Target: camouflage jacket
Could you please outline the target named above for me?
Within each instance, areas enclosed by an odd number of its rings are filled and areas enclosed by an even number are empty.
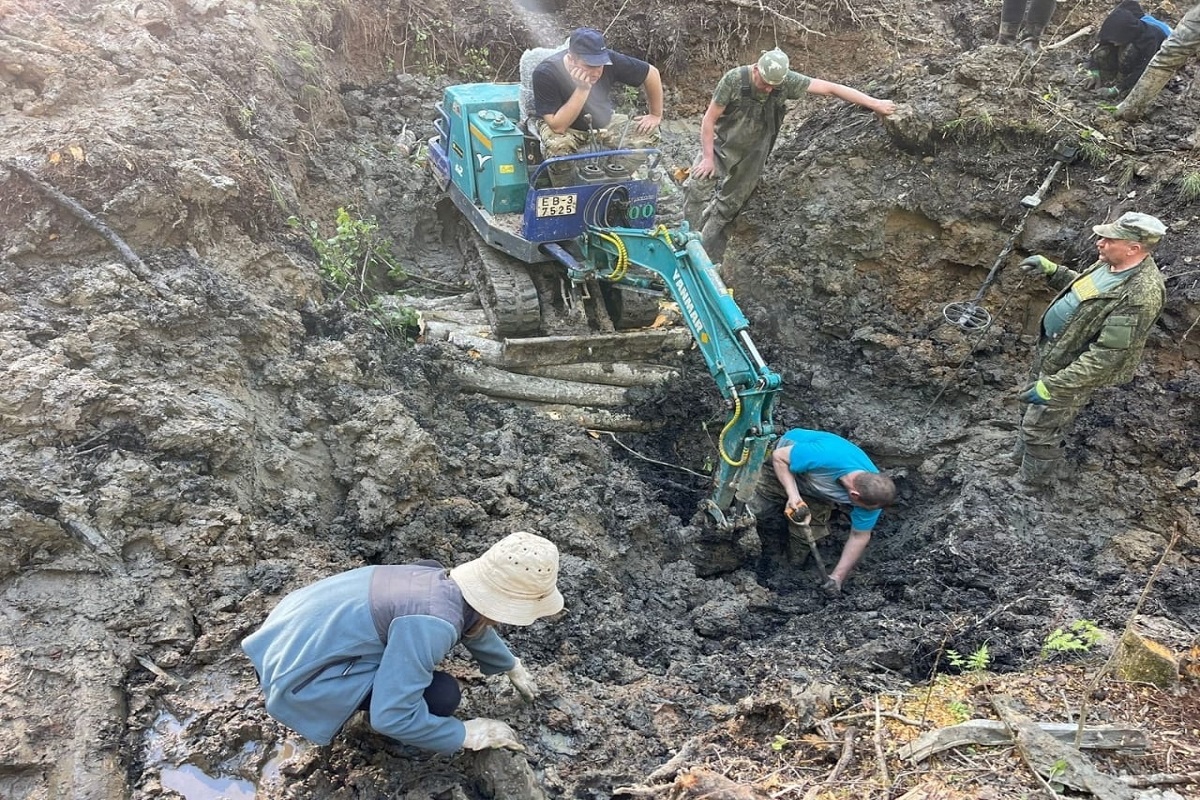
[[[1051,394],[1090,391],[1100,387],[1128,382],[1140,360],[1150,329],[1159,316],[1165,301],[1165,282],[1154,260],[1149,257],[1132,270],[1128,278],[1113,289],[1082,301],[1062,332],[1054,337],[1046,337],[1043,318],[1038,352],[1040,360],[1039,375]],[[1103,266],[1099,260],[1082,273],[1061,266],[1047,280],[1063,296],[1077,279]]]

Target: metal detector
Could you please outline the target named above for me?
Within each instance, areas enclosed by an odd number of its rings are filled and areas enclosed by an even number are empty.
[[[982,331],[992,323],[992,315],[979,304],[990,287],[994,284],[1024,229],[1028,218],[1041,204],[1047,191],[1063,165],[1072,162],[1078,150],[1076,146],[1064,140],[1056,145],[1053,152],[1055,162],[1044,180],[1035,192],[1022,198],[1020,202],[1025,211],[976,294],[970,301],[949,303],[943,310],[944,319],[964,331]]]

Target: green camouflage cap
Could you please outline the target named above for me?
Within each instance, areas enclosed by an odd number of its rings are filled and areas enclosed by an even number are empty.
[[[1147,214],[1136,212],[1127,212],[1119,217],[1115,222],[1094,226],[1093,230],[1095,234],[1103,238],[1128,240],[1147,243],[1158,243],[1166,233],[1166,226],[1157,218]]]
[[[782,50],[775,48],[762,54],[757,63],[758,70],[763,80],[771,86],[778,86],[783,82],[789,72],[790,64],[789,58]]]

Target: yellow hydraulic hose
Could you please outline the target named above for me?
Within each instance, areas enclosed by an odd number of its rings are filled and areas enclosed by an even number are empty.
[[[727,453],[724,447],[724,438],[733,425],[740,417],[742,409],[742,402],[736,392],[733,396],[735,405],[734,410],[735,412],[733,416],[722,430],[718,442],[719,453],[722,459],[729,465],[733,467],[739,467],[745,465],[749,458],[749,446],[744,447],[740,460],[734,461]]]
[[[624,277],[629,268],[629,260],[626,246],[618,235],[602,232],[598,234],[600,238],[612,244],[617,252],[617,261],[612,273],[606,278],[611,281],[617,281]]]

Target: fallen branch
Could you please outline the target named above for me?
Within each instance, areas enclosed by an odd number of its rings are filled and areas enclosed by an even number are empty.
[[[900,748],[897,753],[898,757],[917,763],[939,752],[965,746],[1011,746],[1013,742],[1008,726],[997,720],[976,719],[926,733]],[[1096,726],[1086,728],[1080,748],[1114,751],[1134,755],[1145,753],[1149,746],[1147,735],[1139,729],[1113,726]],[[1042,723],[1036,725],[1043,731],[1065,743],[1073,743],[1077,726],[1073,723]]]
[[[87,226],[107,240],[120,254],[133,273],[148,284],[161,296],[165,296],[166,292],[165,287],[160,286],[155,276],[139,257],[114,231],[77,201],[42,180],[34,173],[14,161],[6,160],[2,164],[23,177],[45,195],[69,211]]]
[[[796,27],[805,33],[823,37],[827,34],[809,28],[799,21],[787,16],[764,4],[759,0],[719,0],[719,3],[731,5],[750,10],[765,12]],[[711,4],[718,4],[718,0],[705,0]]]
[[[854,746],[858,733],[857,727],[851,726],[846,729],[839,758],[830,774],[823,782],[812,787],[805,793],[804,800],[814,800],[821,790],[837,781],[853,760]]]
[[[657,786],[651,785],[666,780],[672,780],[683,766],[697,757],[700,749],[701,741],[699,736],[695,736],[686,741],[676,754],[666,762],[647,776],[643,784],[632,786],[618,787],[613,790],[615,795],[623,794],[638,797],[653,797],[672,789],[672,784],[664,784]]]
[[[882,743],[879,700],[877,696],[875,699],[875,726],[873,739],[877,762],[878,775],[882,786],[887,787],[891,785]]]
[[[1047,791],[1058,796],[1048,784],[1048,779],[1076,790],[1089,792],[1100,800],[1134,800],[1135,794],[1130,787],[1096,769],[1082,753],[1041,730],[1036,722],[1017,710],[1012,700],[1003,696],[993,696],[992,705],[1011,731],[1019,752],[1031,771]]]
[[[1164,785],[1180,785],[1195,784],[1200,785],[1200,772],[1182,774],[1160,774],[1121,776],[1117,778],[1121,782],[1132,787],[1141,788]]]
[[[1074,33],[1061,40],[1045,46],[1041,49],[1046,50],[1052,50],[1062,47],[1075,40],[1088,35],[1092,32],[1092,27],[1088,24]]]

